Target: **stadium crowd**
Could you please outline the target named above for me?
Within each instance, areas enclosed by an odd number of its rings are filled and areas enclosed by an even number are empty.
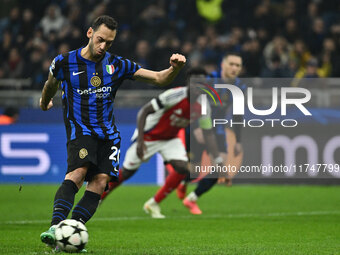
[[[102,1],[90,0],[33,0],[29,1],[11,0],[0,0],[0,78],[31,78],[32,82],[30,89],[41,90],[51,62],[56,55],[77,48],[86,43],[86,31],[95,17],[106,14],[115,18],[119,25],[118,33],[111,50],[115,54],[132,59],[146,68],[160,70],[167,66],[169,57],[174,52],[183,53],[187,58],[189,67],[204,66],[208,72],[218,69],[223,55],[227,51],[239,52],[243,58],[244,64],[242,76],[251,77],[340,77],[340,2],[321,0],[264,0],[260,1],[246,0],[233,1],[229,0],[147,0],[143,1],[131,0],[106,0]]]

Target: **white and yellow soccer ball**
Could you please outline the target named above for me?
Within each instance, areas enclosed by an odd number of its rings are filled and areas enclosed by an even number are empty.
[[[60,222],[56,227],[55,232],[56,244],[62,251],[69,252],[78,252],[84,249],[84,248],[88,241],[89,236],[88,233],[87,229],[83,223],[79,221],[77,221],[73,219],[67,219],[65,220]]]

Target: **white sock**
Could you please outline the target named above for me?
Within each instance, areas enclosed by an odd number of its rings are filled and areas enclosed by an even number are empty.
[[[157,203],[154,198],[155,197],[153,197],[149,199],[148,202],[149,203],[153,204],[157,204]]]
[[[190,201],[197,201],[198,198],[194,191],[190,193],[186,198],[187,199]]]

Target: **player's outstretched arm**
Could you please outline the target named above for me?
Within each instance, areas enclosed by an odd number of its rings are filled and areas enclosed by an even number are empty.
[[[49,72],[48,80],[46,81],[42,91],[42,96],[40,99],[40,107],[43,111],[47,111],[48,110],[53,106],[52,99],[53,97],[56,93],[58,89],[60,82],[50,73]]]
[[[139,81],[141,81],[153,84],[160,86],[165,86],[171,83],[177,75],[186,62],[186,57],[180,54],[173,54],[170,59],[170,67],[167,69],[160,71],[153,71],[145,69],[142,68],[135,72],[133,78]]]

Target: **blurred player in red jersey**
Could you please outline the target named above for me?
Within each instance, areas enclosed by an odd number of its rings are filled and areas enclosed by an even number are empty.
[[[199,89],[190,89],[194,93],[189,100],[189,87],[187,86],[167,90],[142,107],[138,114],[137,121],[137,128],[132,138],[133,143],[127,151],[124,162],[119,174],[119,182],[110,182],[108,191],[104,192],[101,199],[104,199],[115,187],[135,174],[141,164],[146,161],[157,152],[161,154],[165,162],[167,162],[173,167],[174,171],[170,172],[165,181],[164,186],[160,188],[156,194],[145,203],[143,209],[154,218],[163,218],[165,217],[161,212],[159,204],[168,194],[172,192],[189,173],[188,160],[187,154],[184,145],[181,140],[177,137],[178,133],[182,128],[187,127],[192,119],[199,119],[199,124],[207,138],[207,146],[213,157],[213,162],[220,164],[224,161],[219,155],[215,137],[212,131],[212,124],[210,114],[201,116],[201,106],[199,102]],[[198,69],[193,69],[188,72],[188,75],[205,75],[204,70]]]

